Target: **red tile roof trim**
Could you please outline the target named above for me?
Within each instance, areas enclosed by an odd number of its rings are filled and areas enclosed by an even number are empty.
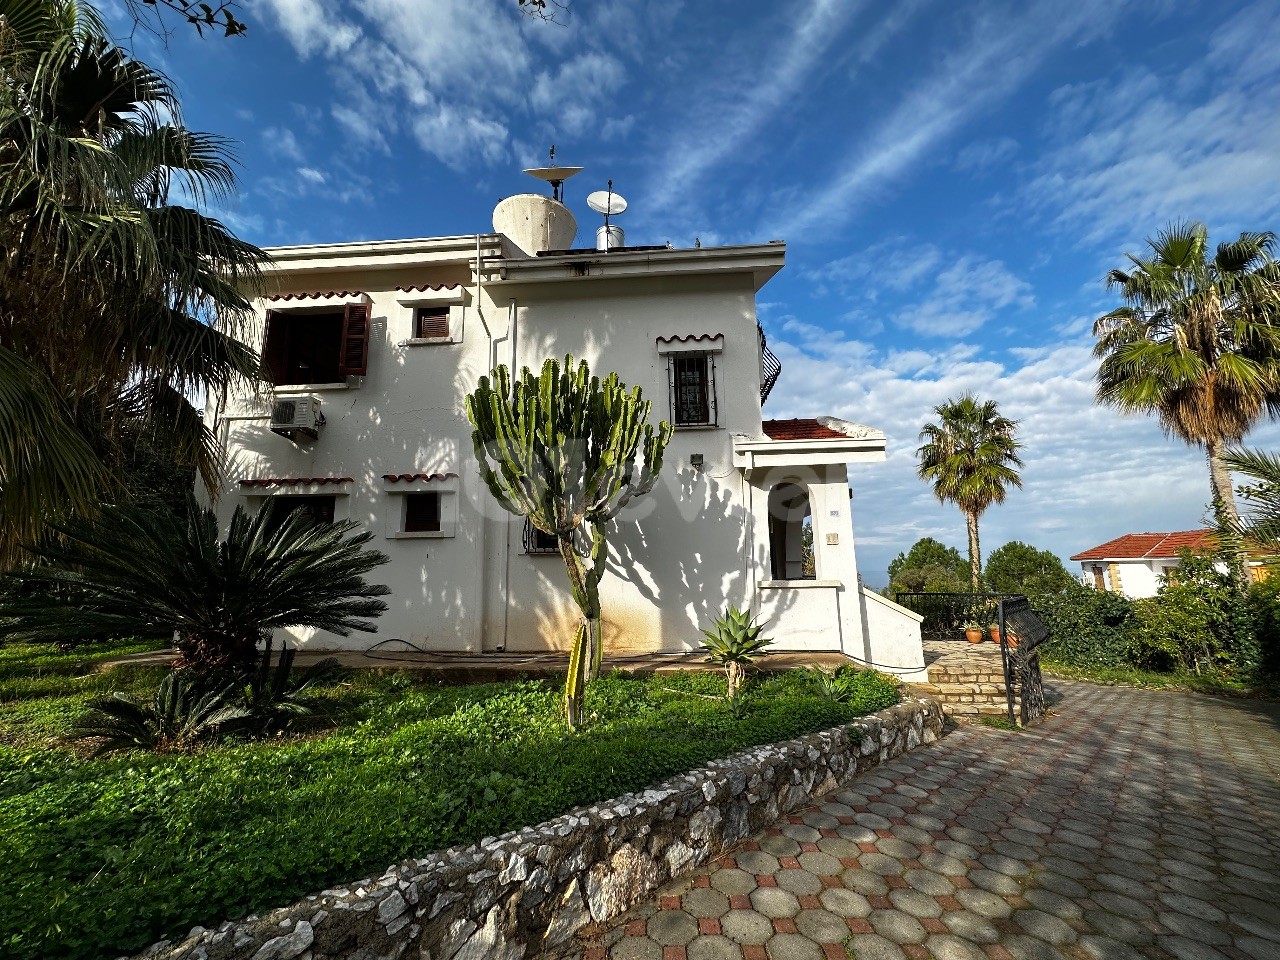
[[[448,290],[452,290],[459,289],[461,285],[458,283],[445,284],[442,283],[438,284],[429,284],[402,286],[398,285],[395,289],[400,292],[406,292],[406,293]]]
[[[684,343],[691,342],[712,341],[724,338],[722,333],[709,334],[705,333],[698,335],[670,336],[661,336],[656,339],[656,343],[667,344],[675,342]]]
[[[1072,561],[1168,558],[1176,558],[1184,548],[1197,552],[1211,550],[1216,546],[1216,536],[1212,528],[1178,532],[1127,534],[1070,557]]]
[[[822,424],[816,419],[799,418],[784,420],[765,420],[762,425],[763,432],[771,439],[777,441],[802,440],[844,440],[853,439],[846,434]]]
[[[243,486],[254,487],[288,486],[340,484],[354,482],[352,477],[291,477],[287,478],[264,478],[242,479],[238,482]]]
[[[403,481],[407,482],[416,481],[426,482],[450,479],[456,479],[458,474],[450,472],[448,473],[413,473],[385,474],[381,476],[383,480],[393,483]]]
[[[362,290],[348,290],[323,292],[319,291],[311,292],[275,294],[266,298],[272,302],[307,299],[331,299],[338,298],[345,299],[365,296]]]

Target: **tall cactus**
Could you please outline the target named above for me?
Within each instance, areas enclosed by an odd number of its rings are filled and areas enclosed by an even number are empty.
[[[473,427],[473,444],[483,479],[499,503],[509,512],[527,518],[538,530],[555,537],[569,576],[571,591],[583,617],[573,640],[565,689],[565,713],[571,729],[579,725],[586,682],[598,675],[602,657],[599,586],[607,560],[606,526],[633,498],[648,493],[656,481],[673,427],[664,421],[655,428],[648,421],[651,406],[638,386],[629,392],[614,372],[602,379],[592,376],[587,363],[567,356],[563,364],[548,358],[537,377],[526,366],[514,384],[506,365],[497,366],[466,399],[466,411]]]

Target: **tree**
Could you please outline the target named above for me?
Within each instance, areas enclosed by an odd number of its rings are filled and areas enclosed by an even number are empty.
[[[169,454],[175,461],[196,464],[206,485],[215,490],[222,462],[216,439],[184,397],[202,392],[217,395],[230,385],[259,377],[260,357],[236,337],[247,321],[265,255],[198,210],[207,199],[229,197],[236,183],[224,140],[184,128],[177,95],[166,79],[113,44],[91,9],[67,0],[0,0],[0,175],[0,568],[17,559],[20,544],[39,536],[47,520],[91,511],[120,496],[124,483],[122,440],[159,423],[174,442]],[[189,197],[191,206],[170,197]]]
[[[584,618],[573,639],[565,691],[566,716],[571,729],[580,723],[585,683],[598,674],[602,657],[599,585],[607,564],[607,526],[633,498],[649,493],[656,481],[673,427],[662,421],[656,429],[647,421],[651,406],[638,386],[629,392],[614,372],[602,379],[592,376],[585,360],[576,366],[568,355],[563,366],[549,358],[537,377],[526,367],[514,384],[505,365],[495,368],[466,399],[466,410],[473,427],[473,443],[482,476],[496,500],[505,510],[528,519],[535,528],[555,538],[568,574],[572,595]]]
[[[1021,478],[1016,468],[1023,464],[1016,452],[1023,446],[1016,438],[1016,422],[1000,415],[996,401],[980,401],[971,393],[932,408],[939,422],[926,424],[919,435],[923,445],[917,451],[919,477],[932,484],[934,493],[941,503],[952,503],[960,508],[967,522],[971,590],[978,592],[981,585],[981,561],[979,537],[979,518],[990,506],[1004,502],[1008,486],[1022,487]]]
[[[996,592],[1035,595],[1061,592],[1076,582],[1058,557],[1050,551],[1038,549],[1021,541],[1010,541],[991,553],[986,563],[985,578],[988,588]]]
[[[1213,498],[1230,521],[1238,515],[1223,451],[1227,445],[1239,442],[1264,414],[1280,412],[1280,269],[1272,259],[1275,237],[1272,233],[1242,233],[1236,241],[1220,244],[1210,257],[1207,229],[1201,223],[1173,223],[1147,242],[1151,255],[1144,259],[1130,254],[1131,270],[1111,270],[1106,285],[1121,294],[1125,304],[1095,321],[1098,402],[1123,411],[1155,415],[1165,432],[1206,450]]]
[[[279,526],[267,507],[252,515],[237,507],[225,538],[220,540],[215,513],[190,503],[185,518],[153,505],[129,505],[107,508],[95,517],[54,526],[59,537],[51,547],[32,548],[38,562],[30,568],[11,572],[0,585],[0,640],[72,643],[127,636],[172,639],[180,655],[175,666],[204,672],[227,669],[250,672],[255,666],[258,645],[269,640],[274,629],[306,627],[347,635],[354,631],[377,632],[372,620],[385,611],[386,586],[366,583],[364,576],[389,558],[365,547],[374,535],[350,521],[326,525],[294,510]]]
[[[905,554],[900,552],[889,565],[888,574],[891,592],[919,592],[914,585],[922,579],[916,572],[928,570],[930,574],[924,579],[937,580],[955,579],[954,590],[962,590],[964,581],[968,574],[968,565],[955,548],[945,545],[931,537],[925,537],[916,541]],[[909,587],[903,582],[904,578],[911,579],[913,586]],[[951,592],[951,588],[942,588],[939,592]]]

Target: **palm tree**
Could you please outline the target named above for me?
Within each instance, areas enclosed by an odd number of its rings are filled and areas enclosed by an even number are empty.
[[[956,504],[967,520],[971,587],[975,594],[980,588],[982,570],[979,537],[979,518],[990,505],[1004,502],[1008,486],[1022,487],[1017,468],[1023,464],[1016,452],[1023,446],[1016,438],[1016,422],[1000,415],[996,401],[980,401],[971,393],[932,408],[938,423],[927,423],[921,430],[918,475],[931,484],[939,502]]]
[[[1106,284],[1122,296],[1125,304],[1095,321],[1095,355],[1102,360],[1097,376],[1097,400],[1125,412],[1154,413],[1165,431],[1207,451],[1213,498],[1231,522],[1238,519],[1224,447],[1239,442],[1265,413],[1280,413],[1280,268],[1272,259],[1274,233],[1242,233],[1237,241],[1220,244],[1210,257],[1207,229],[1201,223],[1173,223],[1147,242],[1152,251],[1146,260],[1129,254],[1131,269],[1110,271]]]
[[[235,188],[232,162],[223,140],[184,128],[176,92],[164,77],[115,46],[89,7],[66,0],[0,0],[0,282],[0,567],[16,559],[19,544],[38,535],[48,519],[87,512],[119,495],[123,482],[118,438],[158,422],[173,434],[173,458],[197,465],[207,486],[217,485],[220,457],[216,439],[184,396],[220,393],[231,384],[260,376],[259,356],[235,338],[247,319],[265,255],[199,210],[208,200],[225,200]]]
[[[71,643],[127,636],[172,639],[180,655],[176,665],[206,671],[228,668],[248,672],[255,667],[258,644],[268,642],[274,629],[309,627],[346,636],[353,631],[376,632],[372,620],[386,610],[387,586],[366,583],[364,576],[389,558],[365,547],[373,535],[353,522],[320,523],[300,511],[292,511],[281,524],[267,507],[252,515],[237,507],[225,538],[220,540],[215,512],[191,504],[183,517],[153,505],[129,504],[106,508],[92,518],[53,525],[58,538],[50,546],[31,549],[39,561],[0,580],[0,640]]]

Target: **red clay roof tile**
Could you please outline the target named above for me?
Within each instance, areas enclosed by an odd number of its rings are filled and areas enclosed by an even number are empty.
[[[1212,528],[1178,532],[1127,534],[1070,557],[1072,561],[1089,560],[1175,558],[1184,548],[1199,552],[1213,549],[1217,542]]]

